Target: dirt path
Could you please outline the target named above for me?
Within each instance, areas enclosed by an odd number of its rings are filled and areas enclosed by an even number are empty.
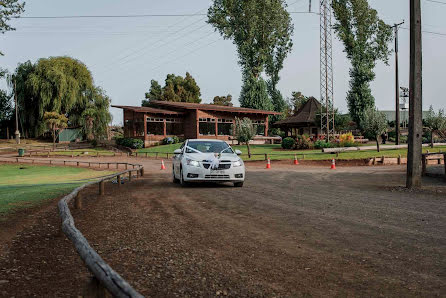
[[[146,161],[149,170],[155,172],[118,189],[116,185],[109,185],[106,196],[98,201],[95,188],[91,190],[82,210],[73,212],[79,228],[104,259],[139,291],[147,296],[305,296],[446,296],[446,214],[445,188],[439,185],[436,192],[404,192],[397,187],[405,182],[401,167],[378,167],[340,168],[333,172],[324,167],[274,167],[272,171],[266,171],[260,166],[251,166],[245,188],[234,188],[229,185],[201,185],[184,188],[171,183],[169,173],[158,171],[158,162]],[[68,241],[58,235],[56,209],[50,209],[47,214],[42,214],[36,225],[16,236],[9,252],[0,262],[0,281],[0,296],[76,296],[81,294],[89,275]]]

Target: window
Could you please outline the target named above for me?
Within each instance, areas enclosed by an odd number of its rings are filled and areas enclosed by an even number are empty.
[[[125,119],[124,132],[124,137],[133,137],[133,120],[131,120],[127,119],[126,121]]]
[[[233,121],[230,119],[218,119],[218,135],[232,135],[232,127]]]
[[[215,130],[215,119],[213,118],[199,118],[199,134],[202,135],[215,135],[216,131]]]
[[[253,120],[252,122],[257,128],[257,135],[261,135],[261,136],[265,135],[265,121],[263,120]]]
[[[135,124],[135,128],[136,134],[135,136],[143,137],[144,135],[144,125],[143,118],[136,118],[134,124]]]
[[[164,119],[160,118],[147,118],[147,134],[150,135],[164,135]]]
[[[190,141],[187,143],[187,147],[189,147],[201,152],[206,153],[234,153],[233,151],[226,142],[222,141]],[[186,152],[189,153],[197,153],[197,152],[188,148],[186,148]]]
[[[166,134],[169,135],[183,135],[184,133],[182,119],[176,118],[167,118],[166,121]]]

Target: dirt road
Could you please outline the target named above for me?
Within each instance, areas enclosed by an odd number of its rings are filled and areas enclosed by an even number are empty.
[[[249,169],[248,178],[243,188],[235,188],[230,185],[200,185],[184,188],[171,183],[170,173],[160,172],[150,163],[155,174],[146,173],[144,178],[122,186],[110,185],[105,198],[98,200],[92,189],[90,198],[84,204],[84,210],[73,212],[78,227],[106,261],[139,291],[147,296],[335,296],[446,296],[446,205],[444,188],[438,188],[441,192],[407,192],[396,187],[404,184],[403,167],[376,167],[340,168],[334,171],[319,167],[276,167],[269,172],[254,166]],[[46,244],[65,249],[63,258],[53,250],[52,255],[44,253],[46,265],[42,265],[41,271],[50,270],[53,279],[33,274],[29,275],[28,280],[0,277],[9,281],[0,285],[0,293],[21,296],[20,287],[28,286],[28,295],[67,296],[80,295],[88,276],[72,249],[68,248],[63,237],[46,236],[52,240],[37,247],[31,242],[27,243],[31,252],[43,251]],[[11,252],[0,264],[0,272],[21,258],[12,244]],[[36,266],[42,257],[36,254],[34,260],[23,257],[21,267]],[[69,266],[73,266],[65,276],[63,271]],[[17,239],[24,246],[26,238]],[[33,231],[27,233],[33,240]],[[58,265],[61,258],[65,263]]]

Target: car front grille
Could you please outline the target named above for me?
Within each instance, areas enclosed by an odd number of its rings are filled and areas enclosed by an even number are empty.
[[[224,164],[220,163],[218,169],[215,170],[225,170],[230,168],[231,166],[231,164]],[[209,169],[210,165],[209,163],[203,163],[203,167],[206,169]]]
[[[229,179],[230,176],[228,175],[214,174],[210,174],[212,175],[205,175],[205,179]]]

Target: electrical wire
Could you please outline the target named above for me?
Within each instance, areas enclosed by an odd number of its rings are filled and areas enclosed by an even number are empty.
[[[439,4],[446,5],[446,2],[444,2],[436,0],[425,0],[428,2]]]

